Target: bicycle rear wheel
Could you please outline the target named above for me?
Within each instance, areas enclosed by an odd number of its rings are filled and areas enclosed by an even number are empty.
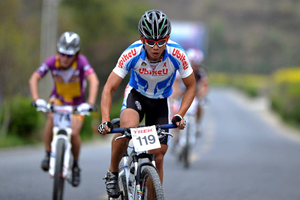
[[[65,143],[64,139],[58,139],[57,142],[56,146],[55,165],[54,181],[53,194],[53,200],[62,200],[63,196],[64,183],[63,170],[63,165],[65,149]]]
[[[186,131],[186,135],[185,133],[186,139],[186,143],[183,149],[183,153],[182,151],[183,156],[183,160],[184,166],[185,168],[189,168],[189,163],[190,165],[189,161],[190,147],[190,124],[187,124]]]
[[[160,179],[156,169],[154,167],[150,166],[145,166],[142,171],[142,176],[141,174],[142,180],[141,190],[143,194],[143,195],[142,199],[149,200],[164,200],[164,194]]]

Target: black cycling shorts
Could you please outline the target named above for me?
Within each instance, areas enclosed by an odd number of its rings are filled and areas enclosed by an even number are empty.
[[[130,91],[125,91],[125,95],[121,112],[126,108],[130,108],[135,110],[139,113],[140,119],[140,123],[143,119],[145,115],[145,125],[148,126],[160,124],[168,124],[169,122],[169,107],[168,100],[167,98],[161,99],[153,99],[146,97],[142,95],[134,89],[130,87]],[[169,137],[167,136],[159,136],[160,143],[168,145],[169,141]],[[164,129],[167,133],[170,129]]]

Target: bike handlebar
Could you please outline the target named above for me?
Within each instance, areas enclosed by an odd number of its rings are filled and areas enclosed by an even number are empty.
[[[127,138],[131,139],[132,136],[131,135],[130,129],[131,127],[126,127],[128,128],[112,128],[114,129],[107,133],[109,134],[116,133],[122,133],[122,135],[116,138],[115,141],[123,138]],[[161,125],[155,125],[158,135],[168,135],[172,137],[174,136],[170,133],[166,133],[163,129],[166,129],[177,128],[177,126],[173,124],[165,124]],[[146,127],[144,126],[138,126],[141,127]],[[133,128],[137,128],[135,127],[133,127]]]
[[[41,111],[47,113],[47,112],[50,113],[60,112],[56,110],[55,111],[55,107],[59,107],[63,108],[64,107],[69,107],[71,108],[72,106],[72,113],[74,114],[89,115],[89,112],[93,112],[97,111],[97,108],[95,106],[90,108],[89,111],[78,111],[77,108],[79,106],[63,105],[59,105],[47,104],[47,106],[45,107],[38,107],[34,105],[32,106],[35,106],[38,111]]]
[[[163,129],[168,129],[177,128],[177,126],[173,124],[164,124],[162,125],[155,125],[157,130],[158,129],[160,128]],[[124,132],[129,130],[131,128],[113,128],[113,130],[109,132],[108,133],[108,134],[117,133],[124,133]],[[140,127],[142,127],[141,125]]]

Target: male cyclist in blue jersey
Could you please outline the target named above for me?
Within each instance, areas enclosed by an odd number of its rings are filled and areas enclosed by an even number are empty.
[[[172,85],[175,79],[176,71],[179,71],[181,77],[187,89],[183,97],[181,106],[172,119],[172,123],[176,125],[180,130],[186,126],[183,117],[194,99],[196,91],[196,83],[192,68],[185,52],[181,46],[169,39],[171,31],[171,23],[166,14],[159,10],[149,10],[144,13],[139,22],[138,27],[140,39],[128,47],[121,55],[115,67],[111,73],[103,89],[101,101],[102,124],[99,125],[98,130],[100,134],[104,135],[111,130],[112,126],[110,119],[110,111],[112,103],[112,94],[119,86],[126,75],[131,71],[130,81],[125,90],[123,103],[120,116],[120,127],[137,127],[145,115],[145,125],[166,124],[170,122],[169,103],[168,98],[172,92]],[[120,194],[118,183],[118,165],[127,148],[127,139],[114,141],[120,134],[116,134],[112,140],[112,146],[111,161],[109,169],[105,177],[107,193],[110,197],[117,198]],[[168,148],[169,136],[160,137],[161,148],[148,151],[156,156],[156,166],[158,170],[161,181],[163,181],[163,159]]]

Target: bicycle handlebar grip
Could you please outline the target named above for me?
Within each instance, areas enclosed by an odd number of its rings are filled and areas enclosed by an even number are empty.
[[[160,128],[167,129],[177,128],[177,126],[173,124],[165,124],[160,126],[162,127]]]
[[[108,134],[113,133],[123,133],[124,132],[124,128],[112,128],[114,129],[109,132],[108,133]]]

